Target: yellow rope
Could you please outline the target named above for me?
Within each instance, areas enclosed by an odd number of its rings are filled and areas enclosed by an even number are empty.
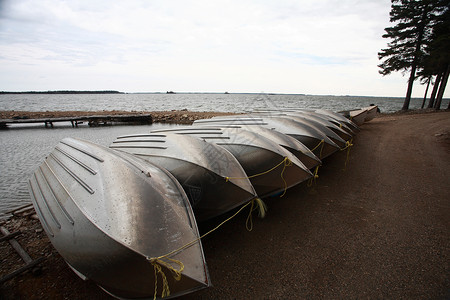
[[[280,198],[284,196],[287,190],[287,184],[286,180],[285,180],[283,175],[286,168],[287,167],[292,166],[292,161],[291,161],[286,157],[284,161],[284,164],[283,169],[281,173],[281,177],[284,183],[284,190],[282,194],[281,193]]]
[[[318,172],[320,165],[321,164],[317,165],[314,172],[313,173],[313,177],[310,178],[307,185],[309,187],[311,187],[314,181],[315,184],[318,177],[319,178]]]
[[[269,173],[274,170],[281,165],[284,164],[283,172],[286,166],[291,166],[292,164],[292,163],[288,157],[285,157],[281,162],[272,168],[266,171],[256,174],[246,177],[225,177],[226,182],[227,182],[231,179],[249,179]]]
[[[252,231],[253,226],[252,217],[252,213],[254,205],[254,204],[253,200],[252,203],[249,213],[247,217],[246,224],[246,228],[248,231]]]
[[[317,149],[320,145],[322,145],[325,141],[323,138],[312,150],[311,148],[311,152],[312,152]]]
[[[353,139],[349,140],[351,141],[346,141],[346,146],[343,148],[339,150],[343,151],[345,150],[348,149],[353,146],[353,142],[352,144]]]
[[[154,266],[155,276],[155,283],[154,300],[157,296],[157,278],[160,273],[163,284],[163,289],[161,295],[162,299],[163,298],[170,295],[170,289],[168,283],[167,278],[164,272],[160,266],[163,266],[171,271],[174,278],[178,281],[181,279],[181,274],[184,269],[184,264],[180,261],[168,257],[173,255],[193,245],[206,236],[215,231],[228,221],[232,219],[237,215],[244,209],[251,204],[251,208],[249,216],[246,221],[250,218],[251,226],[249,232],[252,228],[251,213],[254,207],[255,203],[259,208],[259,215],[264,218],[266,211],[266,207],[263,201],[259,198],[254,198],[246,204],[240,208],[237,212],[206,233],[190,242],[164,255],[157,257],[147,257],[147,260]],[[171,263],[179,264],[179,269],[174,268]],[[169,262],[162,260],[164,259],[168,260]],[[248,230],[247,223],[246,225]]]
[[[157,295],[157,287],[158,279],[157,281],[158,276],[158,272],[160,274],[163,282],[163,289],[162,291],[161,298],[163,298],[170,295],[170,291],[166,276],[165,275],[165,274],[162,270],[160,265],[157,265],[159,264],[155,262],[151,262],[151,263],[154,267],[155,277],[154,300],[156,299]]]
[[[322,152],[325,142],[325,141],[323,138],[312,150],[311,148],[311,152],[315,151],[320,145],[321,147],[319,154],[319,159],[323,158],[322,157]]]
[[[281,177],[284,183],[285,188],[284,189],[283,194],[279,196],[282,197],[285,195],[287,188],[287,183],[283,176],[286,168],[292,166],[292,161],[287,157],[285,157],[280,163],[268,170],[263,172],[246,177],[225,177],[226,182],[227,182],[231,179],[250,179],[259,176],[267,174],[271,172],[283,164],[283,168],[281,172]]]
[[[343,151],[347,149],[347,153],[346,160],[344,165],[344,169],[343,170],[345,171],[347,163],[348,163],[350,151],[352,146],[353,146],[353,139],[354,138],[350,139],[351,140],[346,142],[346,146],[340,150]]]
[[[252,213],[254,209],[254,203],[255,201],[259,209],[259,211],[258,215],[262,218],[264,218],[267,210],[267,208],[264,202],[259,198],[254,198],[251,202],[252,204],[250,209],[249,214],[246,221],[246,228],[248,231],[252,231],[253,226],[252,217]]]

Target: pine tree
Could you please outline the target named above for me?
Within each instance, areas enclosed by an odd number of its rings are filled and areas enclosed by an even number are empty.
[[[427,47],[431,42],[433,27],[437,20],[438,16],[442,14],[442,4],[443,0],[392,0],[390,16],[390,22],[396,23],[394,26],[385,28],[386,33],[382,37],[392,39],[388,44],[388,48],[382,50],[378,54],[379,59],[384,60],[379,66],[381,69],[379,74],[387,75],[395,71],[410,72],[407,91],[402,110],[408,110],[414,81],[416,78],[416,71],[422,69],[424,59],[427,54]]]
[[[439,82],[439,89],[436,98],[436,102],[433,107],[437,109],[440,109],[443,96],[447,83],[450,71],[450,1],[442,1],[443,5],[443,13],[439,16],[435,25],[434,24],[432,39],[430,46],[429,57],[426,61],[435,70],[435,74],[440,75],[441,79]]]

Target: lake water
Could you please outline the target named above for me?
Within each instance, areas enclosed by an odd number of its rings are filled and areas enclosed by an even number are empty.
[[[0,110],[49,111],[62,111],[75,110],[90,111],[113,110],[138,111],[154,111],[187,109],[193,111],[215,111],[238,112],[250,111],[254,109],[299,108],[322,108],[337,111],[368,106],[373,103],[379,106],[382,112],[393,112],[401,109],[403,102],[403,98],[363,97],[335,96],[240,94],[113,94],[65,95],[24,94],[22,95],[0,95]],[[42,125],[15,126],[9,129],[0,130],[0,218],[4,217],[2,213],[30,202],[27,186],[27,180],[60,140],[66,137],[75,137],[85,139],[107,147],[118,136],[128,134],[147,132],[151,130],[175,125],[160,124],[131,126],[111,126],[91,128],[86,126],[73,128],[68,124],[56,124],[54,128],[46,128]],[[421,99],[412,99],[410,108],[419,108],[421,104]],[[447,107],[448,99],[442,106]]]
[[[242,112],[255,109],[268,108],[322,108],[337,111],[368,106],[373,103],[379,106],[382,112],[393,112],[401,109],[404,98],[371,97],[337,96],[291,95],[249,94],[89,94],[85,95],[75,94],[58,94],[54,95],[42,94],[21,94],[17,95],[0,95],[0,110],[51,111],[58,111],[83,110],[89,111],[110,110],[141,111],[155,111],[187,109],[193,111],[211,111]],[[421,104],[421,99],[412,99],[410,108],[419,108]],[[448,101],[442,105],[447,107]]]

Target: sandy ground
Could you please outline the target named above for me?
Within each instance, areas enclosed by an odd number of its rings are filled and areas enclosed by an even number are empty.
[[[284,197],[266,199],[269,211],[265,219],[254,218],[253,230],[249,233],[245,228],[246,213],[241,214],[204,240],[203,244],[213,287],[185,296],[180,299],[310,299],[351,298],[430,299],[449,299],[450,293],[450,111],[440,113],[384,115],[364,124],[352,147],[347,165],[344,170],[347,153],[342,151],[325,160],[316,185],[308,188],[305,183],[288,190]],[[48,242],[38,223],[24,218],[12,218],[6,226],[12,231],[19,227],[26,233],[17,239],[29,252],[33,258],[47,256],[40,275],[23,274],[3,284],[0,288],[1,299],[111,299],[92,282],[84,282],[71,271]],[[21,261],[5,241],[0,245],[1,261],[0,275],[4,275]],[[201,232],[209,229],[216,220],[200,226]]]

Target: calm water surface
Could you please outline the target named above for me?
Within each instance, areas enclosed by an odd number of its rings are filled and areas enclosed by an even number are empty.
[[[214,111],[243,112],[258,109],[295,108],[322,108],[337,111],[358,108],[368,106],[373,103],[379,106],[382,112],[393,112],[401,109],[403,102],[403,98],[365,97],[332,96],[246,94],[133,94],[45,95],[24,95],[0,95],[0,110],[49,111],[66,111],[75,110],[90,111],[113,110],[138,111],[154,111],[187,109],[193,111]],[[175,125],[165,125],[159,124],[139,126],[113,126],[92,128],[88,127],[71,128],[69,124],[59,124],[52,129],[46,128],[42,125],[25,126],[16,126],[10,129],[0,130],[0,219],[4,212],[30,202],[27,186],[27,181],[30,176],[60,140],[66,137],[75,137],[85,139],[107,147],[119,135],[148,132],[149,130]],[[421,99],[412,99],[410,108],[419,108],[421,104]],[[443,107],[447,107],[448,99],[443,103]]]
[[[68,124],[53,128],[45,128],[43,125],[38,127],[28,127],[0,130],[0,212],[0,220],[6,216],[2,213],[26,204],[30,202],[30,197],[28,193],[27,181],[34,171],[44,160],[46,156],[50,153],[60,140],[66,137],[74,137],[84,139],[107,147],[114,141],[117,136],[135,133],[145,133],[151,130],[160,128],[174,126],[161,124],[132,126],[109,126],[92,128],[85,126],[86,127],[73,128]]]
[[[368,106],[372,103],[378,105],[383,112],[393,112],[401,109],[404,98],[371,97],[337,96],[291,95],[249,94],[90,94],[86,95],[68,94],[47,95],[43,94],[24,94],[20,95],[0,95],[0,110],[48,111],[61,110],[61,111],[80,110],[94,111],[105,110],[148,111],[175,110],[185,108],[192,111],[214,111],[241,112],[255,109],[280,108],[320,108],[329,109],[334,111],[358,108]],[[419,108],[421,104],[421,99],[412,99],[410,108]]]

